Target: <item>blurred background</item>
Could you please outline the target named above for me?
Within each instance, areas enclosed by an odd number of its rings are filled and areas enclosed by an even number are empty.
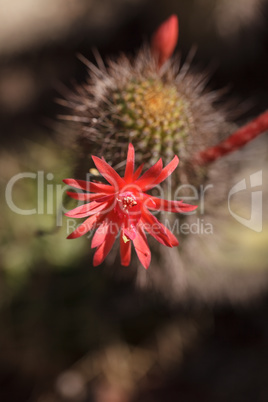
[[[136,266],[130,267],[128,272],[121,266],[92,268],[88,240],[83,238],[72,242],[66,241],[66,219],[58,229],[56,223],[62,194],[55,190],[64,178],[71,176],[74,156],[62,143],[63,138],[68,143],[68,129],[58,123],[58,116],[62,111],[56,100],[65,91],[86,78],[87,70],[77,57],[78,52],[94,62],[92,48],[97,48],[104,59],[117,56],[121,52],[132,54],[149,38],[158,25],[171,14],[177,13],[180,23],[180,37],[178,47],[184,61],[193,45],[198,45],[193,65],[201,70],[209,69],[213,71],[209,85],[213,90],[228,86],[226,98],[243,111],[234,123],[241,124],[268,108],[268,0],[69,0],[0,0],[0,197],[1,201],[0,242],[0,400],[4,402],[96,402],[176,401],[189,402],[203,401],[208,402],[263,402],[268,400],[268,231],[266,218],[262,234],[237,226],[230,229],[230,246],[222,251],[224,264],[234,257],[237,269],[232,279],[210,276],[214,264],[204,280],[200,271],[194,278],[193,291],[176,300],[169,298],[169,290],[136,285]],[[5,197],[6,184],[21,172],[44,175],[45,210],[43,214],[19,215],[7,207]],[[253,166],[251,173],[261,169],[267,174],[267,133],[235,155],[243,162],[245,171]],[[39,208],[37,180],[34,176],[15,182],[12,201],[21,209]],[[236,250],[231,243],[238,238],[241,246]],[[264,203],[264,216],[267,217],[267,204]]]

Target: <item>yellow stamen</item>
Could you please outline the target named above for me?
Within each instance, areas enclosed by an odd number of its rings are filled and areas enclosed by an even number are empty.
[[[130,239],[124,234],[123,233],[122,238],[125,244],[126,243],[130,241]]]
[[[89,170],[90,174],[91,174],[95,176],[99,176],[101,174],[99,172],[96,168],[92,168]]]

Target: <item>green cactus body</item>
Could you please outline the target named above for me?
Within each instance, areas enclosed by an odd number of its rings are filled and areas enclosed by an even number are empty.
[[[159,79],[149,79],[141,81],[133,81],[126,85],[124,89],[115,91],[112,98],[117,113],[115,113],[115,125],[118,125],[119,131],[123,130],[124,136],[128,133],[129,139],[139,151],[151,151],[150,163],[158,159],[160,154],[164,160],[170,160],[184,145],[189,135],[191,124],[191,120],[188,102],[183,97],[179,95],[175,87],[171,85],[166,85]]]
[[[175,58],[159,69],[149,49],[142,49],[133,61],[122,55],[117,61],[110,61],[107,68],[101,65],[99,69],[86,61],[87,65],[91,71],[87,82],[79,86],[76,91],[68,96],[68,106],[71,112],[67,118],[74,121],[75,140],[78,147],[77,153],[81,170],[89,164],[91,154],[102,155],[113,166],[119,169],[124,167],[123,161],[127,151],[128,143],[132,142],[136,151],[136,158],[138,162],[143,162],[148,166],[160,158],[166,163],[170,161],[175,154],[180,158],[180,180],[187,183],[187,175],[194,173],[189,171],[191,158],[194,153],[217,143],[231,127],[226,122],[225,112],[214,106],[219,97],[216,92],[205,91],[206,79],[202,74],[194,74],[179,66]]]

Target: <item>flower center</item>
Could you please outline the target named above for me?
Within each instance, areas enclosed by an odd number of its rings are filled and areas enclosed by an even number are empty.
[[[136,215],[140,213],[140,206],[138,201],[134,194],[131,192],[123,192],[118,195],[117,199],[117,203],[115,209],[119,216],[122,217],[125,215]]]

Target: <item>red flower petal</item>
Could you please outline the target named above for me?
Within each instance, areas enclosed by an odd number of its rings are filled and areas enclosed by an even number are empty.
[[[141,263],[147,270],[149,266],[151,259],[151,254],[146,237],[145,233],[144,233],[142,228],[138,228],[137,233],[137,235],[133,241],[134,247],[138,257]]]
[[[127,266],[130,264],[131,256],[131,241],[124,240],[123,237],[123,232],[121,232],[120,239],[120,251],[121,261],[121,265],[126,266]]]
[[[134,174],[133,177],[133,182],[137,180],[141,173],[144,166],[144,163],[142,163],[137,169]]]
[[[95,156],[92,156],[92,158],[96,167],[103,177],[114,187],[113,191],[118,191],[118,189],[124,186],[125,182],[119,175],[106,161],[99,158]]]
[[[141,210],[134,212],[124,216],[122,223],[122,229],[127,236],[133,241],[136,236],[136,227],[141,217]]]
[[[160,160],[156,163],[143,174],[135,183],[135,185],[139,187],[141,190],[145,191],[149,188],[152,183],[154,183],[160,174],[162,169],[163,164],[162,163],[162,159],[158,159]]]
[[[111,186],[106,184],[89,182],[89,181],[80,180],[72,179],[66,179],[62,181],[69,186],[90,192],[96,193],[98,192],[108,194],[114,193],[114,188]]]
[[[128,227],[124,227],[122,228],[123,234],[125,234],[130,240],[134,240],[136,236],[137,233],[136,228],[136,227],[132,225],[132,226],[129,225]]]
[[[157,198],[150,195],[143,193],[143,207],[147,209],[159,209],[157,208],[156,208],[156,204],[153,199],[153,198]]]
[[[172,161],[168,163],[169,164],[165,166],[160,174],[153,184],[154,184],[154,186],[160,183],[165,180],[168,176],[172,174],[172,173],[176,168],[177,167],[179,162],[179,159],[176,155],[172,160]]]
[[[159,68],[167,60],[170,58],[176,46],[178,39],[178,31],[179,33],[178,24],[178,19],[176,15],[172,15],[169,19],[162,23],[155,33],[152,38],[151,45],[152,53],[156,58],[158,62]]]
[[[93,260],[93,266],[96,266],[101,264],[106,257],[110,251],[114,243],[116,236],[118,232],[116,233],[113,231],[108,230],[107,234],[104,241],[103,242],[97,249],[94,255]]]
[[[167,233],[165,230],[166,229],[149,211],[143,210],[142,217],[143,226],[145,230],[153,236],[156,240],[165,245],[169,247],[172,247],[172,242]]]
[[[98,221],[101,218],[97,215],[92,215],[94,216],[91,216],[87,219],[78,227],[66,238],[69,239],[74,239],[80,237],[84,235],[91,230]]]
[[[82,218],[102,211],[107,212],[111,207],[111,202],[105,202],[93,201],[93,202],[80,206],[64,214],[69,217],[73,217]],[[113,200],[113,196],[106,196],[108,197],[104,197],[107,199]],[[106,210],[106,211],[103,210],[107,209]]]
[[[128,147],[128,151],[127,158],[126,166],[124,179],[127,185],[129,183],[133,180],[134,165],[135,163],[135,153],[133,145],[130,143]]]
[[[150,199],[155,203],[155,207],[154,205],[150,203],[146,203],[147,208],[155,210],[161,210],[171,212],[183,213],[188,212],[194,211],[197,207],[198,206],[187,204],[186,204],[182,201],[173,201],[162,199],[152,196],[150,196]]]
[[[146,223],[145,230],[160,243],[166,246],[171,247],[175,247],[179,245],[179,243],[177,239],[170,230],[157,220],[158,223],[161,227],[163,231],[161,235],[160,230],[156,230],[155,224],[151,226],[147,224]],[[165,235],[162,234],[164,233]]]
[[[71,198],[82,201],[93,201],[101,198],[106,194],[102,193],[95,194],[87,193],[81,193],[66,191],[66,192]]]
[[[101,224],[96,231],[93,237],[91,245],[91,248],[95,248],[102,244],[104,242],[108,232],[110,225],[109,226],[109,221],[107,221],[107,217]]]
[[[177,239],[171,231],[165,226],[160,222],[159,222],[166,234],[169,238],[170,244],[171,242],[172,247],[175,247],[179,245],[179,243]]]

